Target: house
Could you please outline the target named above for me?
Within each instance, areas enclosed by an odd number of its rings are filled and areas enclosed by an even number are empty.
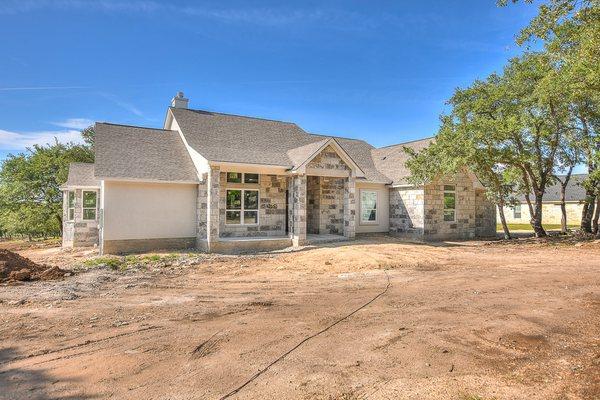
[[[425,139],[377,149],[361,140],[307,133],[294,123],[189,109],[187,100],[180,92],[168,107],[163,129],[100,123],[95,124],[95,164],[71,164],[68,180],[62,188],[64,192],[64,230],[63,245],[67,247],[98,244],[103,253],[117,253],[172,248],[196,248],[206,251],[225,252],[248,249],[274,249],[333,240],[350,240],[358,234],[384,232],[414,239],[436,240],[495,236],[496,224],[494,206],[485,199],[483,188],[474,176],[467,173],[420,187],[409,184],[404,146],[420,150],[432,140]]]
[[[565,199],[567,215],[567,222],[576,224],[580,222],[583,210],[583,206],[586,196],[586,191],[581,183],[587,178],[588,174],[573,174],[570,179],[566,188]],[[547,224],[561,225],[562,214],[560,202],[561,186],[560,182],[557,182],[547,187],[543,198],[542,213],[543,224]],[[506,222],[510,224],[530,224],[531,215],[524,195],[516,196],[517,204],[513,206],[505,206],[504,211]],[[559,176],[560,180],[564,180],[565,176]],[[532,194],[530,198],[533,202],[534,198]]]

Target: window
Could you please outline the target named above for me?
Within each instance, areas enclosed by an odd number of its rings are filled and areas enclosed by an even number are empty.
[[[83,203],[82,212],[84,220],[96,220],[97,204],[97,191],[83,191]]]
[[[75,191],[68,191],[68,219],[69,221],[73,221],[74,219],[75,205]]]
[[[377,220],[377,192],[373,191],[361,190],[361,222],[370,223],[375,223]]]
[[[244,173],[244,183],[251,184],[258,184],[259,182],[259,175],[257,174]]]
[[[518,204],[514,206],[513,213],[513,218],[516,219],[520,219],[521,217],[521,206],[522,205]]]
[[[258,214],[259,194],[259,190],[247,190],[235,189],[226,191],[226,224],[230,225],[243,224],[241,225],[258,224]]]
[[[242,181],[242,174],[240,173],[232,172],[228,172],[227,175],[227,182],[230,183],[241,183]]]
[[[255,184],[259,184],[259,174],[249,173],[227,172],[227,183],[238,183]]]
[[[454,222],[456,217],[456,200],[455,185],[444,185],[444,208],[443,215],[444,221],[450,222]]]

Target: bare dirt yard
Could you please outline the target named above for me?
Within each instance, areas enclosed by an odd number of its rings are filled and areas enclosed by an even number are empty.
[[[151,255],[121,259],[119,263],[105,259],[87,261],[87,267],[75,268],[93,256],[93,251],[64,252],[54,246],[12,249],[36,262],[74,271],[73,275],[57,280],[0,285],[0,399],[11,399],[379,399],[600,399],[600,243],[522,240],[505,243],[466,242],[438,244],[407,244],[384,236],[300,251],[236,257],[195,254]]]

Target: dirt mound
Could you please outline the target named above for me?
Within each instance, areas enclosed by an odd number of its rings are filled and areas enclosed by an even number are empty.
[[[51,267],[44,265],[38,264],[27,258],[23,257],[18,254],[8,250],[4,250],[0,249],[0,282],[13,281],[23,281],[46,280],[58,279],[64,277],[66,271],[62,270],[57,267]]]

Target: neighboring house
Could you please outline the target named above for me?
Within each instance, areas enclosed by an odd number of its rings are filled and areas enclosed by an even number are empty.
[[[578,224],[581,219],[583,207],[583,203],[586,197],[586,191],[581,183],[587,178],[587,174],[573,174],[568,183],[566,189],[566,196],[567,224]],[[546,189],[543,199],[542,214],[542,224],[561,224],[561,219],[562,215],[560,201],[561,186],[560,182],[557,182]],[[505,216],[507,223],[514,224],[530,224],[531,215],[524,195],[519,195],[517,198],[518,205],[514,206],[508,206],[504,207]],[[530,198],[533,203],[534,198],[532,193]],[[558,176],[562,181],[565,176]],[[498,214],[498,221],[501,219]]]
[[[427,146],[431,138],[377,149],[361,140],[310,134],[293,123],[187,109],[188,100],[179,92],[168,109],[163,129],[158,129],[103,123],[96,123],[95,164],[72,164],[64,191],[64,246],[77,246],[98,243],[104,254],[170,248],[197,248],[208,251],[227,251],[247,249],[273,249],[339,239],[353,239],[357,233],[382,232],[418,239],[452,239],[494,236],[496,223],[494,206],[487,201],[480,183],[469,173],[417,188],[406,181],[409,173],[404,164],[408,157],[403,150],[404,146],[419,149]]]

